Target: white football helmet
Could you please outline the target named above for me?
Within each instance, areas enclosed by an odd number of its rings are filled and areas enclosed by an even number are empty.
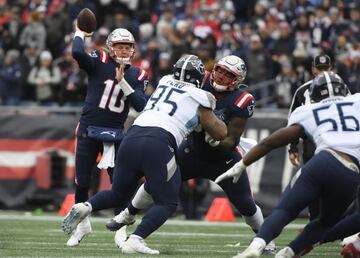
[[[210,77],[211,81],[211,85],[218,91],[231,91],[239,87],[241,83],[242,83],[246,76],[247,69],[244,61],[240,58],[234,55],[230,55],[222,58],[215,64]]]
[[[106,42],[106,44],[109,50],[110,55],[116,62],[120,62],[121,61],[125,63],[130,63],[131,59],[134,57],[135,51],[135,41],[134,37],[131,32],[126,29],[120,28],[113,30],[108,36]],[[116,44],[120,44],[121,45],[116,45]]]

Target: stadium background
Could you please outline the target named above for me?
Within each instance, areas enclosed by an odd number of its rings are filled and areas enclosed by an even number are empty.
[[[96,1],[76,0],[0,0],[0,205],[2,209],[36,207],[47,209],[56,209],[66,194],[73,191],[74,158],[73,153],[74,130],[79,116],[86,88],[87,78],[71,57],[72,24],[80,10],[86,7],[95,12],[98,22],[98,29],[87,43],[87,49],[104,48],[107,35],[116,27],[128,28],[135,36],[137,43],[137,53],[133,62],[147,71],[150,78],[150,85],[156,85],[160,77],[171,72],[172,64],[184,53],[193,53],[201,57],[209,71],[217,59],[225,55],[234,54],[244,59],[247,65],[248,71],[245,83],[257,101],[255,117],[249,120],[245,136],[258,140],[262,139],[278,128],[286,124],[287,112],[293,94],[298,86],[311,78],[311,57],[324,52],[332,58],[334,70],[341,75],[353,93],[360,91],[360,13],[358,1],[308,0],[267,0],[254,1],[238,0],[192,0],[157,1],[151,0],[100,0]],[[270,211],[295,171],[289,163],[286,148],[281,148],[252,166],[249,173],[253,192],[257,201],[266,213]],[[214,195],[221,195],[215,185],[211,185],[211,192],[204,204],[205,210]],[[39,68],[47,70],[47,83],[40,82]],[[100,176],[100,189],[108,187],[105,177]]]

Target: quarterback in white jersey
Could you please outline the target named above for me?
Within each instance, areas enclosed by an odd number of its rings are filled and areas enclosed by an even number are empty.
[[[69,234],[74,230],[79,223],[93,211],[119,206],[129,203],[138,184],[139,179],[144,176],[146,180],[144,187],[154,200],[154,204],[146,213],[142,221],[122,247],[122,253],[129,253],[159,254],[159,250],[154,250],[145,245],[144,239],[162,225],[172,214],[176,210],[181,181],[181,176],[177,165],[175,156],[178,146],[185,136],[193,130],[197,125],[201,125],[215,140],[223,140],[227,134],[227,125],[212,112],[215,106],[215,97],[199,88],[204,76],[204,67],[200,59],[193,55],[188,55],[179,59],[175,65],[173,75],[164,77],[146,105],[145,111],[137,118],[123,139],[118,151],[116,158],[112,189],[108,191],[103,191],[90,198],[87,202],[74,205],[69,213],[63,220],[63,231]],[[133,224],[132,220],[127,224]]]
[[[319,219],[311,221],[300,235],[286,247],[278,252],[275,257],[291,257],[302,254],[308,247],[320,241],[325,232],[339,221],[348,207],[356,197],[356,190],[360,180],[359,174],[360,150],[360,118],[359,114],[360,102],[360,94],[346,97],[346,86],[341,78],[333,72],[323,72],[314,79],[310,88],[311,101],[319,103],[298,108],[290,117],[288,127],[279,129],[271,135],[263,140],[246,154],[243,159],[226,172],[217,178],[216,183],[231,177],[236,182],[246,167],[267,154],[273,149],[283,146],[301,137],[305,134],[313,140],[317,146],[315,156],[304,165],[294,177],[278,204],[269,217],[267,217],[256,236],[247,249],[235,257],[259,257],[267,243],[278,236],[286,225],[297,217],[300,212],[311,202],[317,199],[321,200],[321,210]]]

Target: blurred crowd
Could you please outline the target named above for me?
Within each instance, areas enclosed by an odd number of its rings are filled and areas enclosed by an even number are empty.
[[[229,54],[237,55],[245,60],[248,71],[245,83],[251,87],[266,80],[273,82],[266,92],[271,98],[275,107],[288,108],[293,94],[298,86],[311,78],[311,61],[313,56],[322,53],[328,54],[332,59],[334,70],[342,76],[352,93],[360,92],[360,3],[356,0],[188,0],[0,0],[0,105],[8,105],[81,106],[86,90],[87,76],[79,68],[71,56],[71,47],[73,28],[73,23],[81,9],[90,8],[97,16],[98,28],[91,40],[86,41],[89,50],[96,48],[106,48],[105,41],[109,33],[115,28],[122,27],[131,31],[137,40],[137,52],[132,64],[142,67],[148,72],[151,85],[155,85],[162,76],[171,72],[173,63],[184,53],[192,53],[200,56],[209,72],[217,59]],[[256,98],[267,97],[257,93]]]

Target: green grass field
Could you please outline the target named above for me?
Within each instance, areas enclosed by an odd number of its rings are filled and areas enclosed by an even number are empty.
[[[84,257],[88,258],[107,257],[125,257],[113,242],[114,233],[107,231],[104,225],[108,218],[91,218],[93,227],[93,233],[83,240],[80,246],[73,248],[67,248],[65,244],[68,238],[61,230],[61,217],[50,215],[41,215],[35,216],[12,212],[0,212],[0,257]],[[159,249],[162,257],[185,257],[189,258],[202,257],[231,257],[246,247],[253,235],[252,231],[245,225],[241,219],[236,223],[224,223],[188,221],[172,219],[147,239],[148,246]],[[283,231],[282,235],[276,239],[278,249],[287,244],[292,238],[298,234],[298,229],[307,221],[303,220],[297,220]],[[340,246],[338,242],[317,247],[308,257],[340,257]],[[143,255],[125,255],[129,257],[150,257]],[[240,241],[240,247],[233,246]],[[127,230],[131,233],[134,225]]]

